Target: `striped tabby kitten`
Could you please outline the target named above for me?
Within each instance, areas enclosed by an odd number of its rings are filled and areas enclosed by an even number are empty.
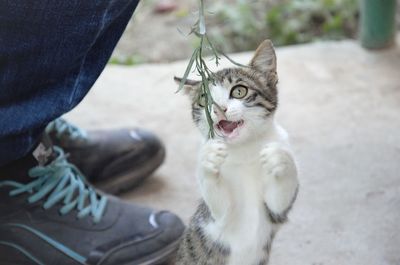
[[[277,89],[276,57],[272,43],[267,39],[258,48],[248,68],[232,68],[224,69],[216,73],[216,84],[210,88],[214,100],[220,108],[213,106],[212,115],[216,135],[214,139],[207,139],[209,129],[204,109],[205,101],[201,94],[199,82],[188,80],[184,87],[192,102],[192,114],[194,122],[206,139],[202,148],[199,159],[198,178],[201,194],[203,198],[184,235],[176,259],[176,265],[260,265],[267,264],[272,241],[279,225],[286,221],[288,213],[297,195],[298,182],[295,162],[289,147],[286,132],[273,119],[278,104]],[[180,78],[174,78],[179,82]]]

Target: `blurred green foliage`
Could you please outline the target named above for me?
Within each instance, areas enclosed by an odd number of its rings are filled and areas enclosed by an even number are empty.
[[[210,7],[212,15],[208,17],[212,25],[208,26],[209,34],[212,38],[225,52],[240,51],[253,49],[255,43],[259,44],[265,37],[265,31],[266,27],[265,18],[265,1],[256,1],[234,0],[229,3],[225,1],[219,1]],[[264,34],[264,37],[259,36]]]
[[[143,58],[139,55],[125,56],[117,56],[113,55],[108,62],[110,64],[122,65],[131,66],[143,63],[144,62]]]
[[[323,0],[319,1],[303,0],[290,1],[289,4],[280,4],[272,8],[266,12],[266,23],[270,37],[275,41],[277,45],[284,45],[308,42],[317,39],[338,39],[355,37],[358,21],[358,1],[354,0]]]
[[[217,40],[225,51],[240,51],[254,49],[263,39],[268,38],[272,39],[275,45],[286,45],[309,42],[314,40],[323,39],[334,39],[353,38],[356,36],[358,21],[358,0],[294,0],[290,1],[286,0],[280,1],[275,0],[261,1],[232,0],[232,4],[215,4],[214,8],[216,14],[214,23],[219,26],[208,27],[212,29],[212,37]]]

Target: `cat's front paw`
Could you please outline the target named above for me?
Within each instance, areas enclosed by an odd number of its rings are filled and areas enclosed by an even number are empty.
[[[227,151],[226,144],[219,140],[209,140],[203,147],[201,151],[200,160],[201,166],[205,175],[208,176],[213,176],[217,177],[220,173],[220,169],[227,156]]]
[[[272,180],[278,180],[283,178],[289,175],[297,175],[295,163],[291,154],[282,144],[278,143],[272,143],[267,145],[261,150],[260,155],[261,164],[263,169],[264,175]]]
[[[293,203],[296,197],[298,189],[298,185],[297,172],[295,162],[290,152],[285,147],[278,143],[267,144],[261,152],[260,157],[264,173],[264,198],[270,214],[271,220],[278,223],[282,222],[287,219],[287,214]]]

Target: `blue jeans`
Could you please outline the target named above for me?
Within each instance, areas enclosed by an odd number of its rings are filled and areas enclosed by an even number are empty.
[[[0,0],[0,166],[24,156],[34,147],[47,124],[73,108],[82,100],[94,83],[104,68],[116,44],[120,38],[137,5],[139,0]]]

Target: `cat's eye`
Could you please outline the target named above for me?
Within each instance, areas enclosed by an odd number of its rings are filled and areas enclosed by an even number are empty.
[[[241,85],[236,85],[238,86],[233,87],[230,93],[230,96],[237,99],[241,99],[245,97],[247,95],[248,91],[249,90],[245,87]]]
[[[201,107],[205,107],[206,103],[206,95],[204,94],[202,94],[199,96],[198,103]]]

